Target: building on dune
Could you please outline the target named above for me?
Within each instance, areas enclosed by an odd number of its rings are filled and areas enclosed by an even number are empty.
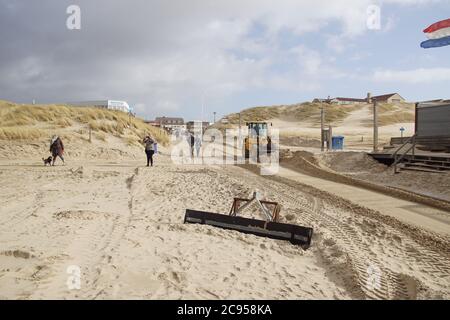
[[[388,103],[403,103],[407,101],[399,94],[397,93],[390,93],[392,94],[388,94],[370,97],[368,94],[369,103],[376,99],[377,102]]]
[[[406,101],[400,94],[396,93],[386,94],[382,95],[374,96],[369,92],[365,98],[355,98],[341,97],[331,98],[329,97],[325,99],[317,98],[312,101],[314,103],[326,103],[331,104],[348,105],[372,103],[376,100],[377,102],[382,103],[401,103]]]
[[[112,100],[97,100],[95,101],[86,101],[70,102],[66,103],[67,105],[81,107],[95,107],[107,109],[112,110],[116,110],[128,113],[132,113],[132,109],[126,101]]]
[[[201,133],[203,134],[210,125],[210,123],[206,121],[196,120],[192,120],[194,121],[188,121],[186,124],[186,130],[192,133]]]
[[[351,104],[361,104],[368,103],[366,99],[352,98],[341,97],[337,97],[337,98],[332,99],[330,103],[334,104],[333,103],[342,105]]]
[[[171,132],[177,130],[185,130],[186,128],[185,122],[183,118],[177,117],[158,117],[153,121],[149,121],[148,123],[166,130],[166,131]]]

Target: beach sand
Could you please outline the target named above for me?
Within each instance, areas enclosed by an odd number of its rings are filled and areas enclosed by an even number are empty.
[[[0,160],[0,298],[5,299],[405,299],[450,298],[450,259],[447,253],[419,241],[404,230],[361,214],[364,209],[341,201],[335,197],[321,196],[313,189],[258,175],[244,168],[235,166],[177,165],[172,163],[167,152],[156,156],[156,167],[146,168],[143,153],[136,153],[132,159],[117,155],[114,161],[67,159],[67,166],[45,167],[39,161]],[[313,245],[306,251],[289,243],[206,226],[183,224],[185,210],[189,208],[227,214],[235,196],[249,197],[253,190],[259,190],[267,200],[278,201],[282,206],[282,221],[314,227]],[[73,272],[77,267],[81,271],[79,289],[73,289]]]

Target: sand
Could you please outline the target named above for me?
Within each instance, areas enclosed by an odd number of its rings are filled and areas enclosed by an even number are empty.
[[[166,299],[191,298],[195,299],[216,298],[348,298],[349,296],[328,278],[316,255],[306,254],[299,248],[283,242],[273,241],[207,227],[183,225],[184,209],[189,208],[228,212],[232,196],[246,194],[250,189],[238,181],[239,177],[230,177],[217,168],[208,169],[199,167],[185,168],[160,163],[154,168],[141,168],[138,163],[101,167],[93,163],[53,168],[26,166],[1,167],[2,180],[9,186],[2,185],[1,202],[0,297],[13,299],[74,298],[102,299],[117,298],[161,298]],[[81,266],[82,274],[81,290],[69,291],[66,285],[67,267],[73,265]]]
[[[386,194],[351,185],[320,178],[285,168],[281,168],[278,175],[318,189],[325,192],[360,206],[377,212],[384,216],[397,218],[396,219],[409,225],[441,235],[446,238],[450,237],[450,216],[446,210],[431,207],[423,204],[394,197],[388,193]],[[384,217],[379,217],[384,221]]]
[[[315,154],[320,165],[324,167],[348,176],[386,186],[398,188],[412,192],[422,194],[450,202],[450,172],[433,173],[421,172],[402,171],[401,174],[393,174],[393,170],[386,166],[378,162],[364,152],[331,152],[322,154]]]
[[[142,154],[136,153],[137,160],[117,157],[114,161],[69,159],[66,166],[44,167],[37,161],[0,160],[0,230],[0,298],[7,299],[310,299],[406,299],[449,298],[449,254],[419,242],[411,233],[363,214],[362,208],[318,194],[314,190],[279,177],[268,180],[243,168],[232,166],[174,165],[167,155],[159,155],[153,168],[144,168]],[[228,213],[233,196],[247,196],[255,189],[260,190],[267,199],[281,202],[283,221],[314,227],[315,231],[312,247],[306,251],[289,243],[205,226],[183,224],[184,210],[188,208]],[[69,290],[67,283],[69,266],[79,266],[81,273],[80,290]],[[380,279],[378,285],[373,286],[373,279]]]

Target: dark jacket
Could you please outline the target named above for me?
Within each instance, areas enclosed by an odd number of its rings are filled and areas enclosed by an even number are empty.
[[[64,152],[64,146],[62,140],[59,138],[57,138],[50,147],[50,152],[51,152],[53,156],[62,156]]]
[[[148,137],[144,139],[145,149],[146,153],[148,151],[154,151],[154,145],[155,141],[151,138]]]

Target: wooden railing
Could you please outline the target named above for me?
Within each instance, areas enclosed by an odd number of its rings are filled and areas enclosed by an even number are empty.
[[[394,173],[398,173],[397,169],[397,165],[403,160],[406,154],[412,150],[412,154],[413,158],[415,154],[416,140],[416,135],[414,135],[409,138],[395,151],[393,155],[392,155],[394,159],[394,163],[391,165],[394,166]],[[408,143],[411,143],[411,146],[404,151],[405,152],[399,153]]]

